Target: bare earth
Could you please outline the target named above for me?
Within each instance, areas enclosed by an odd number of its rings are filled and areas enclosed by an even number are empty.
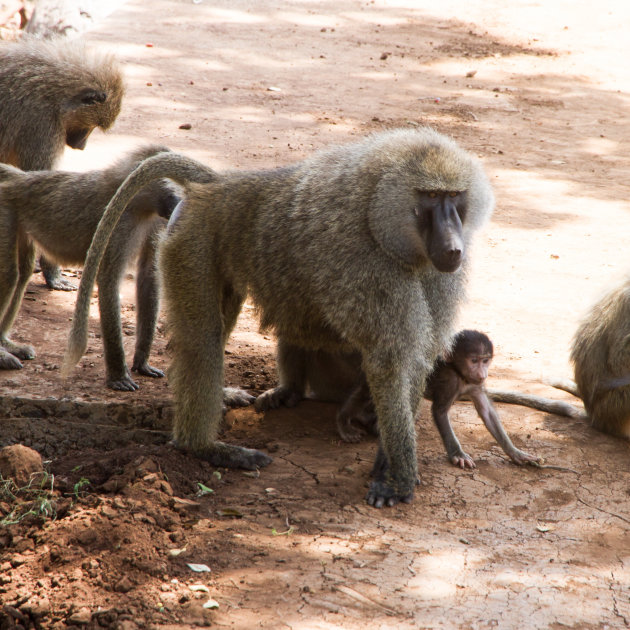
[[[422,483],[412,504],[376,511],[363,502],[376,441],[350,445],[338,441],[334,426],[335,406],[311,403],[262,415],[250,408],[228,413],[224,440],[270,451],[275,462],[256,477],[241,471],[219,471],[168,446],[171,395],[166,380],[140,379],[140,392],[119,394],[103,389],[104,372],[95,298],[90,349],[70,381],[62,382],[58,373],[76,295],[48,291],[35,274],[13,337],[34,344],[39,355],[20,371],[0,373],[0,444],[24,443],[41,451],[54,478],[57,519],[43,524],[33,516],[0,531],[0,627],[64,628],[68,624],[125,629],[194,627],[323,629],[492,628],[622,628],[630,625],[629,443],[599,434],[584,423],[502,404],[499,411],[516,445],[566,470],[521,468],[509,463],[466,403],[453,409],[454,428],[479,467],[470,473],[449,465],[425,404],[418,420],[419,462]],[[219,169],[272,167],[295,161],[333,143],[345,143],[373,130],[428,123],[451,135],[483,160],[498,195],[495,216],[477,242],[469,300],[460,324],[489,332],[498,350],[490,385],[572,399],[542,384],[543,377],[569,376],[568,349],[574,329],[591,301],[627,271],[628,185],[630,166],[630,72],[627,43],[630,6],[626,1],[468,2],[358,1],[130,0],[83,37],[116,52],[125,63],[128,88],[124,109],[111,134],[94,133],[84,153],[66,151],[63,167],[76,170],[101,167],[140,142],[161,142]],[[227,382],[257,393],[275,384],[274,339],[259,334],[251,308],[246,308],[226,354]],[[134,341],[133,280],[125,284],[124,320],[130,359]],[[169,366],[162,320],[152,363]],[[0,518],[15,506],[4,498],[0,500]],[[187,564],[206,564],[212,571],[196,574]],[[198,497],[198,481],[215,491]]]

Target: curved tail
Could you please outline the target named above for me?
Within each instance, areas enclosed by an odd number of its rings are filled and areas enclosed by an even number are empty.
[[[571,404],[566,402],[514,391],[508,391],[492,389],[488,389],[487,393],[491,400],[498,402],[520,405],[536,409],[548,413],[575,418],[585,419],[587,415],[583,410]]]
[[[71,330],[61,370],[62,377],[67,377],[83,355],[87,347],[89,302],[102,258],[112,233],[129,202],[140,189],[156,179],[167,178],[185,186],[189,182],[208,183],[217,178],[216,172],[197,161],[182,155],[170,152],[163,152],[146,159],[128,175],[108,204],[100,220],[88,251],[79,288]]]
[[[542,380],[544,383],[553,387],[569,393],[578,398],[581,398],[578,388],[577,384],[573,380],[569,379],[548,379],[546,378]]]

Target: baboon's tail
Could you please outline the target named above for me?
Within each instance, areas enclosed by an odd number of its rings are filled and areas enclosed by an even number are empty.
[[[146,159],[128,175],[108,204],[100,220],[88,251],[79,288],[71,330],[61,370],[62,377],[67,377],[87,349],[89,304],[101,260],[112,233],[127,205],[138,191],[147,184],[157,179],[168,178],[184,186],[189,182],[207,183],[216,179],[216,173],[201,163],[180,154],[169,152],[163,152]]]
[[[573,395],[578,398],[581,398],[577,385],[574,380],[568,379],[544,379],[545,384],[549,385],[553,387],[567,392]]]
[[[487,391],[488,395],[493,401],[519,405],[536,409],[548,413],[575,418],[586,418],[586,413],[582,410],[566,402],[514,391],[506,391],[502,390],[488,389]]]

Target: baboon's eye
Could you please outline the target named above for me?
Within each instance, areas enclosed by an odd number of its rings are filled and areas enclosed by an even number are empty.
[[[437,193],[434,191],[430,191],[429,193],[429,197],[432,198],[433,198],[437,197]]]
[[[459,192],[455,191],[448,192],[450,197],[454,197],[458,196]]]

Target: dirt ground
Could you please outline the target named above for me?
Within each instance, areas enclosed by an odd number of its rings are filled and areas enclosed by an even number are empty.
[[[498,411],[516,444],[564,470],[520,468],[507,461],[466,402],[451,413],[455,430],[478,464],[474,471],[457,470],[448,463],[425,404],[418,419],[420,485],[413,504],[377,511],[363,502],[376,441],[351,446],[336,439],[334,406],[309,402],[263,415],[250,408],[228,412],[224,440],[269,451],[275,462],[258,474],[218,470],[168,445],[171,397],[167,381],[142,378],[136,394],[106,391],[95,298],[90,348],[71,381],[62,381],[58,373],[76,294],[47,291],[35,274],[13,336],[33,344],[39,354],[20,371],[0,373],[0,445],[22,443],[37,449],[45,458],[55,520],[30,516],[8,525],[18,501],[0,500],[0,628],[88,626],[125,629],[194,627],[322,629],[491,628],[622,628],[630,625],[630,463],[628,443],[599,434],[583,422],[501,404]],[[551,1],[366,1],[129,0],[82,37],[116,52],[124,62],[128,89],[123,111],[110,134],[94,133],[84,153],[65,151],[64,169],[100,168],[140,142],[161,142],[219,169],[274,167],[378,129],[432,124],[482,158],[495,188],[498,208],[477,242],[468,301],[460,325],[485,330],[495,341],[497,354],[490,385],[572,399],[542,384],[544,377],[569,376],[568,349],[576,324],[591,302],[628,270],[625,250],[618,238],[628,230],[630,146],[630,69],[627,52],[628,3]],[[258,393],[275,384],[274,338],[259,334],[251,308],[246,307],[226,353],[227,382]],[[124,326],[130,359],[134,341],[133,280],[124,286]],[[162,320],[151,362],[160,368],[169,365]],[[195,572],[189,564],[206,564],[210,572]]]

